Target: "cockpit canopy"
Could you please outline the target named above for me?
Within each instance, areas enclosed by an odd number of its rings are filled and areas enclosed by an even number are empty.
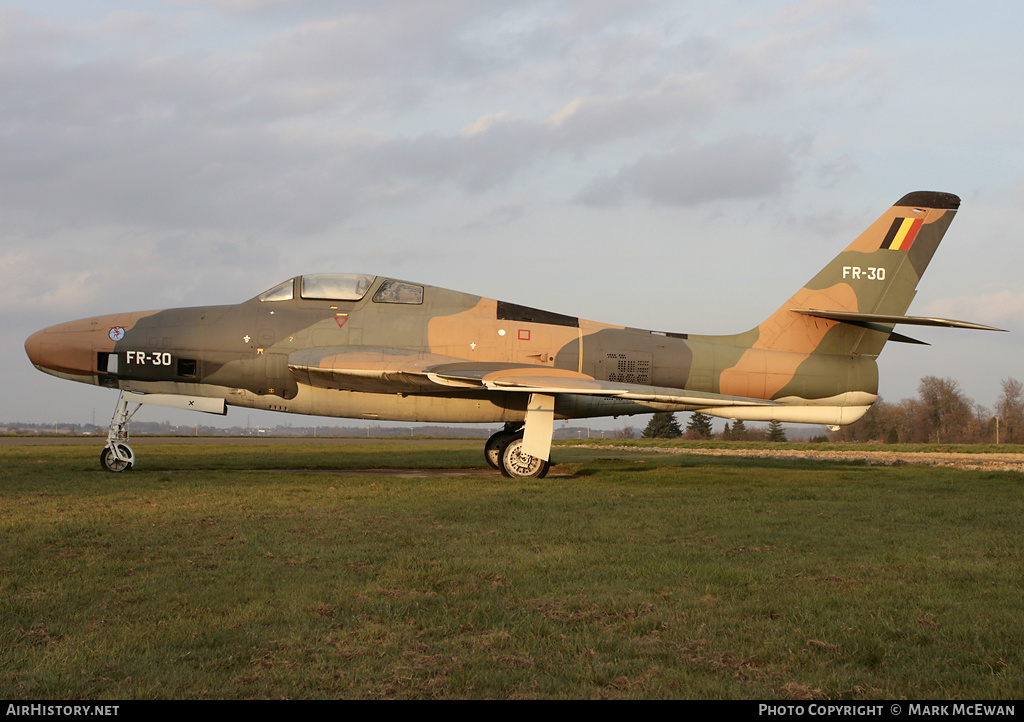
[[[341,301],[357,301],[363,298],[376,281],[377,276],[364,274],[310,274],[290,279],[257,296],[260,302],[275,302],[292,300],[295,296],[295,288],[299,288],[299,297],[303,299]],[[423,303],[425,287],[391,279],[386,279],[381,283],[372,300],[377,303],[418,305]]]
[[[362,299],[376,279],[376,276],[364,274],[311,274],[290,279],[268,290],[258,297],[261,302],[282,301],[294,299],[296,282],[298,282],[300,297],[306,299],[348,301],[356,301]]]
[[[362,299],[375,280],[377,276],[362,274],[313,274],[302,276],[300,296],[306,299],[353,301]]]

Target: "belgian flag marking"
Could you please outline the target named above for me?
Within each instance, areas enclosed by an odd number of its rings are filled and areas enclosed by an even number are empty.
[[[914,242],[923,223],[923,219],[905,218],[896,218],[885,237],[880,248],[892,250],[908,250]]]

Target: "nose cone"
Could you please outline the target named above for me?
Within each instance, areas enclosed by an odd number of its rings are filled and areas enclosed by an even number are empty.
[[[88,321],[78,321],[73,323],[50,327],[32,334],[25,342],[26,353],[33,364],[40,370],[58,377],[86,383],[97,383],[94,370],[92,337],[96,335],[90,329]]]
[[[39,370],[66,379],[92,384],[96,384],[96,350],[104,346],[113,349],[113,342],[106,338],[107,328],[102,317],[98,317],[53,326],[34,333],[25,342],[26,353],[31,361]]]
[[[28,338],[25,342],[25,349],[27,354],[33,365],[38,367],[41,365],[42,355],[41,357],[42,350],[43,338],[45,331],[37,331]]]

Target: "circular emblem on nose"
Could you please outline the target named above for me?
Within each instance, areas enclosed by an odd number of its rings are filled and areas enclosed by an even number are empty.
[[[123,327],[118,326],[110,328],[108,335],[110,339],[114,341],[118,341],[122,339],[125,335],[125,331]]]

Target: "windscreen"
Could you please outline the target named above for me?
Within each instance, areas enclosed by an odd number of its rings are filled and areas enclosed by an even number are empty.
[[[362,274],[313,274],[303,276],[301,280],[301,298],[308,299],[339,300],[360,300],[366,293],[377,276]]]

